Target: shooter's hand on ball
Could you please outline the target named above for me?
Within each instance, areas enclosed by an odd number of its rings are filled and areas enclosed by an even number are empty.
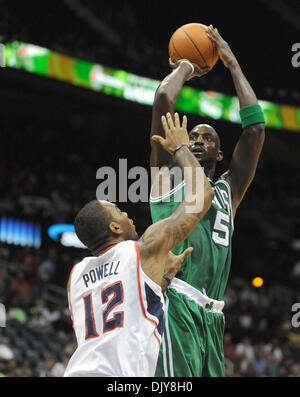
[[[180,125],[180,121],[178,113],[175,113],[174,117],[174,121],[169,111],[166,116],[162,115],[161,120],[165,134],[165,138],[159,135],[153,135],[152,138],[154,141],[159,142],[164,149],[165,150],[172,155],[175,154],[175,149],[181,147],[179,146],[185,145],[189,146],[189,138],[187,130],[187,117],[183,116],[182,126]]]
[[[189,62],[194,66],[194,71],[190,74],[186,80],[189,80],[194,77],[200,77],[206,74],[210,71],[211,68],[208,67],[204,68],[200,68],[197,64]],[[181,59],[174,63],[169,57],[169,64],[172,69],[176,69],[181,63],[183,61],[190,61],[183,59]]]
[[[216,28],[213,27],[213,25],[209,25],[207,32],[207,35],[212,41],[215,45],[218,51],[220,57],[224,65],[228,68],[232,66],[237,63],[237,61],[228,44],[221,36]]]

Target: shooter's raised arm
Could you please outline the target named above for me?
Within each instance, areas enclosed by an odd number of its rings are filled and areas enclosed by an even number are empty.
[[[227,180],[231,187],[233,198],[233,208],[234,214],[254,177],[256,171],[257,165],[264,141],[265,134],[264,117],[256,96],[252,88],[244,75],[238,62],[228,44],[220,35],[217,29],[210,25],[207,32],[208,36],[214,43],[218,49],[219,55],[224,64],[230,71],[237,94],[239,100],[243,131],[235,147],[228,171],[221,178]]]
[[[193,64],[186,60],[180,60],[174,64],[170,63],[173,70],[169,75],[165,77],[157,89],[155,95],[152,111],[152,120],[150,136],[151,149],[150,166],[153,167],[160,167],[168,165],[172,162],[172,156],[160,146],[157,142],[152,140],[152,135],[159,135],[164,137],[164,131],[161,122],[161,117],[169,112],[173,116],[175,104],[185,82],[196,76],[200,77],[208,72],[209,68],[202,69],[195,64]]]

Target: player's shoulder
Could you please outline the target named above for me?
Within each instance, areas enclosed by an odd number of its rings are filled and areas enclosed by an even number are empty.
[[[231,188],[229,182],[224,178],[221,177],[214,182],[214,186],[218,186],[220,188],[224,190],[224,189],[228,191],[229,192],[231,192]]]
[[[78,263],[74,264],[70,272],[68,284],[75,282],[81,275],[90,269],[94,268],[95,266],[99,266],[102,262],[108,260],[113,255],[124,255],[129,258],[130,251],[135,252],[136,248],[136,242],[133,240],[126,240],[115,244],[111,245],[97,256],[87,256],[83,258]]]
[[[77,274],[82,272],[83,268],[84,270],[93,258],[94,259],[97,257],[91,256],[87,256],[83,258],[80,261],[75,263],[72,268],[70,272],[69,279],[69,284],[71,280],[74,280],[74,276],[76,277]]]

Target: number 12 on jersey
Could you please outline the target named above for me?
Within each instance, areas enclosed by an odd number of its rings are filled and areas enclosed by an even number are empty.
[[[110,331],[118,327],[123,327],[124,316],[124,312],[122,311],[115,312],[110,316],[111,311],[115,309],[119,305],[123,303],[124,297],[124,293],[122,281],[119,281],[109,285],[101,290],[101,303],[105,306],[102,311],[103,328],[100,333],[104,333]],[[92,294],[91,292],[83,296],[84,305],[85,311],[85,338],[86,340],[90,338],[98,337],[99,335],[96,329],[94,314]]]

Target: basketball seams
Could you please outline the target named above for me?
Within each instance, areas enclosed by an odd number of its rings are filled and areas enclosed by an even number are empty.
[[[185,30],[182,26],[181,28],[185,34],[192,43],[195,48],[201,57],[204,63],[205,63],[205,67],[208,67],[208,65],[204,57],[199,49],[196,44],[190,36]]]
[[[173,36],[171,40],[174,51],[177,53],[180,59],[183,59],[185,57],[182,57],[178,51],[175,46]]]

